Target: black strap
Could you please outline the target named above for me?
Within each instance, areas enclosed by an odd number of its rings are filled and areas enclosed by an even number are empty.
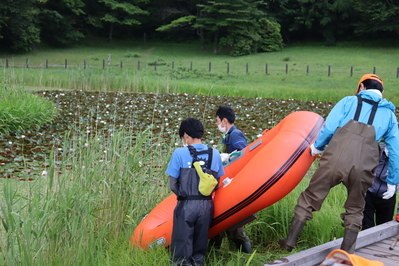
[[[362,99],[357,93],[356,97],[357,95],[358,102],[356,112],[354,118],[355,121],[358,121],[360,115],[362,104]]]
[[[374,121],[375,116],[378,106],[379,101],[375,101],[367,99],[362,98],[361,96],[357,94],[358,102],[357,108],[356,111],[354,118],[355,121],[358,121],[360,114],[362,106],[362,103],[365,102],[369,104],[373,105],[372,108],[369,119],[367,124],[372,125],[373,119]]]
[[[193,163],[197,161],[198,161],[197,156],[198,155],[204,154],[208,154],[208,156],[207,165],[204,167],[207,169],[211,169],[211,166],[213,154],[212,148],[208,146],[208,149],[206,150],[201,151],[197,151],[193,146],[189,145],[188,148],[192,157],[193,157]]]
[[[177,200],[181,201],[186,200],[212,200],[212,196],[208,196],[196,195],[192,195],[188,196],[184,196],[186,197],[179,196],[178,195]]]

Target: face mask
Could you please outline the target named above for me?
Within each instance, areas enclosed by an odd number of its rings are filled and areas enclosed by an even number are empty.
[[[185,143],[184,142],[182,138],[182,143],[183,147],[187,147],[188,145]]]
[[[221,133],[226,133],[226,127],[222,127],[221,124],[218,124],[218,127],[219,131],[223,132]]]

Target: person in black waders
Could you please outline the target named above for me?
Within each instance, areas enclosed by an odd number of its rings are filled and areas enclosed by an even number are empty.
[[[208,233],[213,217],[214,206],[211,193],[213,188],[210,191],[208,196],[202,195],[199,188],[200,180],[193,163],[199,161],[204,173],[211,174],[218,180],[224,174],[224,170],[219,151],[201,143],[201,139],[205,129],[199,120],[192,118],[187,118],[181,122],[179,130],[179,135],[182,140],[184,147],[178,148],[174,151],[166,171],[170,178],[170,188],[173,193],[177,195],[178,202],[174,210],[172,236],[170,248],[171,256],[171,265],[192,265],[199,266],[204,265],[204,257],[206,253],[208,245]]]
[[[362,229],[363,230],[394,220],[393,219],[396,203],[396,197],[395,195],[389,199],[383,199],[383,195],[387,190],[387,184],[386,179],[388,175],[388,171],[389,159],[388,155],[389,153],[385,145],[380,145],[382,152],[379,160],[379,164],[375,172],[376,176],[370,188],[368,188],[365,198],[365,207],[363,212]]]
[[[383,139],[389,152],[389,167],[387,181],[387,189],[383,194],[384,199],[390,199],[395,194],[395,186],[399,181],[399,135],[398,124],[395,114],[395,105],[382,98],[383,82],[376,74],[366,74],[359,81],[356,95],[343,98],[335,105],[329,114],[324,125],[315,141],[311,146],[311,152],[313,156],[323,153],[319,161],[319,167],[314,173],[306,190],[301,193],[294,211],[294,216],[289,229],[288,237],[279,240],[279,246],[288,251],[292,250],[306,222],[312,219],[312,212],[319,211],[331,188],[341,183],[347,188],[347,198],[344,206],[345,212],[340,215],[345,229],[341,249],[349,253],[354,253],[358,233],[362,226],[363,210],[365,203],[364,199],[367,189],[371,186],[375,176],[375,170],[378,165],[380,154],[379,142]]]

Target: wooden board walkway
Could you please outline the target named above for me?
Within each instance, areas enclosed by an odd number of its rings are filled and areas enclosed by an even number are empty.
[[[376,260],[382,262],[387,266],[399,266],[399,242],[391,251],[389,248],[395,238],[399,237],[399,223],[396,221],[390,221],[390,222],[362,231],[360,231],[357,240],[355,254],[371,260]],[[266,264],[263,266],[281,266],[313,266],[320,265],[329,253],[335,249],[339,249],[342,241],[342,238],[336,240],[311,248]]]

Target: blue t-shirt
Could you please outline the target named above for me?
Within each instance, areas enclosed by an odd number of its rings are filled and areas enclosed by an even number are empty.
[[[179,179],[180,173],[180,168],[191,168],[193,159],[188,148],[186,147],[182,147],[176,149],[173,153],[166,172],[168,175]],[[211,169],[217,173],[218,178],[224,175],[224,170],[220,155],[217,149],[213,149]],[[208,146],[204,144],[194,144],[190,146],[192,146],[198,151],[208,150]],[[204,154],[203,155],[199,155],[196,157],[207,159],[209,154]]]

